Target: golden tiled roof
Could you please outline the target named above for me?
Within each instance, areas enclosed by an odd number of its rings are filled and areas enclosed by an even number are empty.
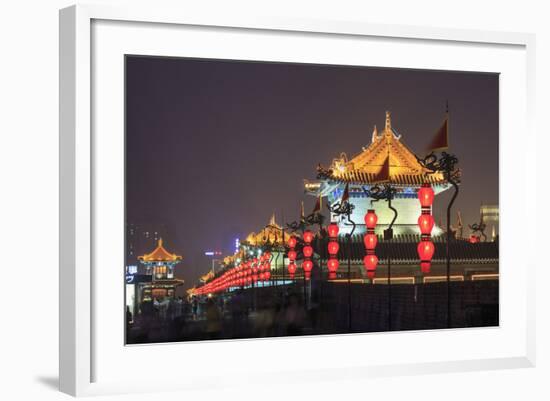
[[[400,140],[401,136],[397,135],[391,126],[391,117],[390,112],[386,112],[386,121],[384,130],[379,134],[375,126],[373,131],[371,143],[368,147],[364,147],[361,153],[349,160],[345,154],[341,154],[339,158],[334,159],[330,168],[318,167],[319,178],[329,179],[333,181],[366,184],[378,182],[385,162],[389,159],[389,178],[388,182],[400,185],[419,185],[426,181],[434,184],[446,182],[441,173],[427,174],[427,170],[420,165],[412,151]]]
[[[268,242],[272,244],[282,244],[282,227],[276,223],[275,219],[275,215],[273,214],[269,222],[263,229],[256,233],[254,231],[247,236],[245,241],[250,245],[255,246],[259,246]],[[287,231],[285,234],[285,242],[287,242],[290,237],[289,233]]]
[[[139,260],[143,262],[156,262],[169,261],[174,262],[182,260],[182,256],[170,253],[163,247],[163,242],[162,238],[158,240],[158,244],[156,248],[151,253],[143,255],[138,257]]]

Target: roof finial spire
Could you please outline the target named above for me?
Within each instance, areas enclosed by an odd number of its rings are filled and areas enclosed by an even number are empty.
[[[161,247],[163,246],[163,239],[161,238],[159,238],[158,242],[158,246]]]
[[[270,226],[274,226],[276,225],[275,218],[275,213],[274,211],[270,219],[269,224]]]
[[[376,125],[374,125],[374,130],[373,128],[371,143],[374,143],[378,137],[378,133]]]
[[[391,133],[391,115],[390,111],[386,111],[385,128],[386,133]]]

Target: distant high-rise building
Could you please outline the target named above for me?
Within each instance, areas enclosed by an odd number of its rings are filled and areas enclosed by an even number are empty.
[[[489,240],[494,241],[497,239],[499,231],[499,209],[498,205],[492,204],[482,204],[480,207],[480,216],[482,222],[486,224],[486,232],[491,234],[488,237]]]

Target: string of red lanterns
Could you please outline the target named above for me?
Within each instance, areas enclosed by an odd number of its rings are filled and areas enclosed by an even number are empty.
[[[306,280],[309,280],[311,276],[311,272],[313,267],[313,261],[311,260],[313,253],[313,249],[311,243],[315,237],[312,231],[306,230],[303,235],[303,239],[305,244],[302,251],[304,256],[304,259],[302,263],[302,268],[304,272],[304,276]]]
[[[268,281],[271,277],[271,254],[269,251],[262,254],[259,259],[255,258],[251,260],[242,262],[225,272],[220,276],[212,280],[194,291],[194,295],[205,295],[225,291],[231,288],[248,286],[259,281],[264,282]]]
[[[328,247],[329,259],[327,263],[327,268],[329,272],[329,279],[336,279],[336,273],[339,267],[339,262],[337,256],[339,249],[339,244],[337,240],[339,231],[339,227],[336,223],[332,222],[328,227],[327,231],[328,231],[329,240]]]
[[[291,236],[288,241],[289,250],[287,255],[289,260],[289,264],[287,268],[291,279],[293,279],[297,269],[296,263],[295,262],[297,254],[295,250],[296,244],[297,244],[297,240],[295,236]]]
[[[430,273],[431,262],[436,248],[431,240],[431,233],[435,223],[432,215],[431,214],[431,210],[435,194],[429,183],[424,183],[418,192],[418,196],[421,206],[421,214],[418,219],[418,224],[420,228],[421,236],[421,240],[418,245],[417,249],[420,260],[421,271],[424,273]]]
[[[375,273],[378,262],[378,258],[375,253],[375,249],[377,244],[377,237],[375,233],[375,228],[377,223],[378,217],[373,209],[369,209],[365,215],[364,219],[367,230],[367,232],[364,237],[364,243],[366,250],[366,255],[363,262],[367,273],[368,278],[374,278]]]

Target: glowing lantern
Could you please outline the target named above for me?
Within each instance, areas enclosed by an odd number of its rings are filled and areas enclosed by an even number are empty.
[[[420,228],[421,234],[426,235],[432,234],[431,233],[431,232],[434,226],[435,222],[433,217],[429,214],[421,214],[419,218],[418,219],[418,224]]]
[[[293,261],[296,260],[297,253],[295,252],[297,251],[291,250],[288,252],[288,256],[289,260]]]
[[[432,262],[421,262],[420,264],[422,273],[430,273],[431,263]]]
[[[288,266],[288,271],[290,275],[291,278],[293,278],[295,273],[297,269],[297,267],[294,261],[292,261]]]
[[[327,263],[327,268],[329,272],[329,279],[333,279],[336,278],[336,273],[339,267],[339,262],[337,256],[339,249],[339,244],[337,240],[338,238],[339,228],[336,223],[332,222],[328,227],[327,232],[328,230],[329,240],[328,247],[329,259]]]
[[[339,267],[339,261],[336,259],[329,259],[328,264],[327,262],[327,267],[329,271],[330,272],[335,274]]]
[[[328,249],[329,255],[333,256],[337,254],[339,250],[339,246],[338,242],[334,241],[330,241],[328,245]]]
[[[313,267],[313,262],[311,261],[311,257],[313,254],[313,249],[310,245],[314,237],[313,232],[306,230],[303,235],[303,238],[306,245],[303,248],[304,262],[303,260],[302,266],[304,273],[306,279],[309,279],[311,271]]]
[[[378,219],[376,214],[373,209],[369,209],[365,215],[364,220],[367,228],[367,232],[364,237],[364,243],[366,250],[366,255],[364,258],[364,265],[367,272],[367,276],[371,279],[374,274],[375,270],[378,263],[378,259],[375,253],[375,249],[377,244],[377,237],[375,233],[375,229]]]
[[[364,218],[365,224],[368,230],[369,229],[373,229],[376,227],[377,221],[377,215],[376,215],[374,210],[373,209],[369,209]]]
[[[428,239],[423,239],[418,245],[417,249],[421,262],[421,269],[423,273],[430,273],[431,260],[433,256],[435,251],[435,247],[433,243]]]
[[[433,190],[430,185],[431,184],[425,183],[424,183],[420,189],[418,191],[418,197],[421,204],[421,207],[431,207],[433,203],[435,195]]]
[[[288,246],[291,248],[295,248],[297,243],[297,241],[296,237],[292,236],[291,236],[288,241]]]
[[[431,233],[435,223],[431,213],[431,209],[435,194],[429,183],[424,183],[418,191],[418,196],[421,206],[421,214],[418,219],[418,223],[421,234],[421,240],[418,245],[417,249],[420,260],[421,271],[424,273],[430,273],[431,260],[435,251],[435,247],[431,240]]]
[[[339,230],[339,228],[337,224],[335,223],[331,223],[328,227],[328,229],[327,229],[329,237],[333,238],[338,236]]]
[[[305,278],[307,281],[310,277],[312,268],[313,268],[313,262],[309,259],[305,259],[302,264],[302,267],[304,271]]]
[[[367,271],[374,271],[376,268],[378,263],[378,259],[376,255],[374,254],[369,254],[364,257],[363,263]]]
[[[374,250],[377,244],[377,236],[374,234],[366,234],[364,237],[364,244],[366,249],[369,250]]]

